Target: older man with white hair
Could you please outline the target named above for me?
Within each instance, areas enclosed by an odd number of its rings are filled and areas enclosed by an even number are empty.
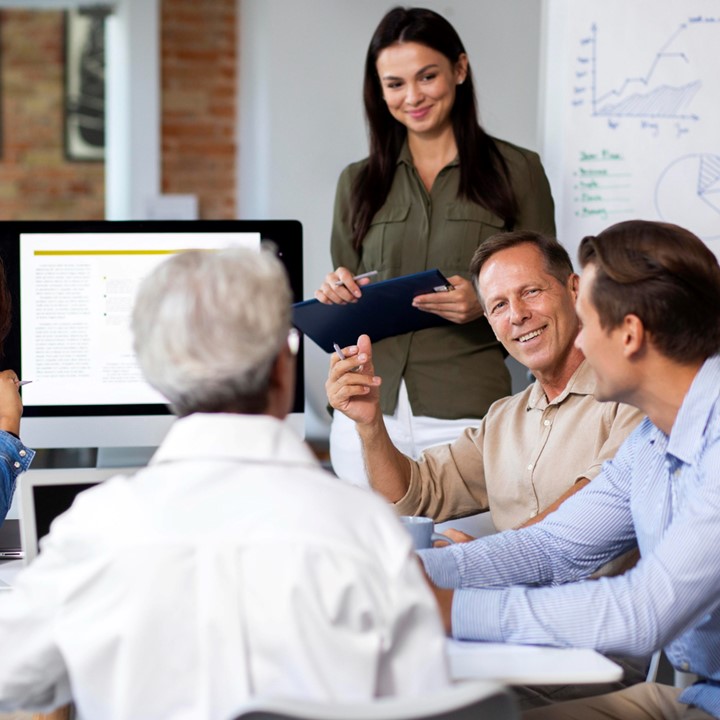
[[[53,707],[74,700],[81,717],[114,720],[181,717],[210,719],[235,717],[253,695],[360,701],[379,696],[412,695],[446,685],[443,633],[434,599],[422,576],[408,537],[383,500],[336,481],[322,470],[310,451],[284,422],[294,396],[296,337],[290,327],[290,292],[283,267],[271,252],[235,249],[217,253],[193,251],[178,254],[159,266],[140,286],[132,322],[139,365],[150,384],[162,392],[180,417],[148,466],[133,478],[117,477],[79,495],[73,507],[54,523],[37,559],[19,576],[15,589],[0,600],[0,709]]]

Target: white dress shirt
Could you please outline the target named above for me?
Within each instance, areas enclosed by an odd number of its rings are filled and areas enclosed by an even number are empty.
[[[147,468],[133,478],[117,477],[79,495],[71,509],[54,523],[37,559],[18,577],[14,591],[0,596],[0,709],[52,707],[73,700],[81,717],[108,720],[232,718],[248,698],[261,694],[354,702],[380,696],[418,694],[448,684],[443,634],[433,598],[423,578],[409,539],[387,504],[374,495],[344,484],[321,470],[308,448],[282,423],[268,416],[192,415],[177,422]]]

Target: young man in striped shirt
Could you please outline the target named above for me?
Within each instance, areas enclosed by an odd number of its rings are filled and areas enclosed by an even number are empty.
[[[720,716],[720,511],[720,266],[711,251],[692,233],[676,226],[648,221],[628,221],[582,240],[579,259],[584,268],[576,307],[582,326],[577,342],[597,376],[597,398],[633,404],[648,415],[596,479],[536,526],[442,549],[420,552],[427,574],[434,584],[447,630],[459,638],[596,648],[603,653],[642,656],[662,647],[675,668],[699,675],[699,682],[685,690],[646,682],[609,695],[585,698],[529,711],[526,718],[698,719]],[[582,583],[597,567],[630,548],[636,542],[642,555],[636,567],[621,576]]]

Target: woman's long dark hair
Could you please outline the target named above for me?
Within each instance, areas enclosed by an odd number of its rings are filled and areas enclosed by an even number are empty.
[[[395,7],[384,16],[371,39],[366,59],[363,95],[369,130],[370,151],[368,164],[358,176],[352,191],[351,214],[353,246],[359,249],[375,214],[383,205],[391,188],[397,159],[406,136],[406,128],[392,117],[385,104],[376,65],[381,50],[399,42],[416,42],[442,53],[454,66],[465,49],[457,33],[450,23],[440,15],[428,9]],[[509,179],[509,170],[494,141],[479,125],[471,70],[469,65],[464,83],[457,86],[451,118],[460,160],[459,195],[487,208],[503,218],[507,229],[513,229],[517,212],[517,204]]]

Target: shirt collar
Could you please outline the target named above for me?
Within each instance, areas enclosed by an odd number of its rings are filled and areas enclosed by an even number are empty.
[[[317,461],[308,447],[287,424],[267,415],[248,415],[217,413],[198,413],[177,420],[151,460],[151,464],[182,460],[193,460],[201,458],[224,459],[251,462],[267,462],[318,465]]]
[[[667,452],[687,464],[692,464],[705,443],[706,430],[718,400],[720,389],[720,356],[716,355],[709,358],[703,363],[682,403],[667,442]],[[658,428],[658,433],[663,434]]]
[[[405,139],[397,159],[396,165],[404,164],[410,167],[414,167],[412,156],[410,152],[407,139]],[[445,167],[452,167],[459,166],[459,157],[457,154],[454,159],[449,162]]]
[[[571,377],[562,392],[549,403],[540,382],[536,381],[532,387],[528,400],[527,409],[538,409],[542,410],[551,405],[561,404],[570,394],[581,395],[594,395],[596,387],[596,379],[594,374],[587,362],[583,360]]]

